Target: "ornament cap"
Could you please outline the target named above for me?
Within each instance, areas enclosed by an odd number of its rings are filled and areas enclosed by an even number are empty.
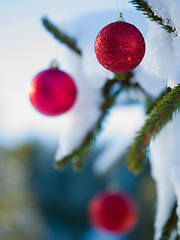
[[[49,68],[53,69],[54,68],[59,68],[59,63],[58,65],[57,59],[56,61],[55,59],[51,61],[49,67]]]
[[[125,22],[125,20],[124,20],[122,12],[119,12],[118,15],[117,21],[121,21]]]

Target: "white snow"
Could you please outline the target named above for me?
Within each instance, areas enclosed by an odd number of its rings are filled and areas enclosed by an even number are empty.
[[[161,26],[155,22],[148,20],[148,32],[146,40],[146,53],[141,65],[142,67],[138,77],[139,77],[139,82],[142,83],[142,78],[141,73],[145,79],[145,73],[147,73],[148,79],[151,75],[152,80],[163,82],[166,82],[169,87],[173,88],[180,82],[180,78],[178,78],[179,74],[179,67],[180,45],[179,35],[180,33],[180,14],[179,16],[180,2],[177,0],[173,1],[163,0],[158,1],[152,0],[148,0],[148,2],[155,14],[163,19],[163,23],[166,24],[168,19],[169,20],[168,24],[176,29],[176,34],[170,34],[165,30]],[[143,83],[144,87],[146,88],[145,83]]]
[[[178,232],[180,236],[180,157],[179,159],[180,153],[179,143],[180,129],[180,113],[176,114],[176,115],[173,120],[174,127],[173,131],[174,143],[173,155],[171,169],[171,180],[173,184],[174,189],[176,194],[177,200],[177,205],[178,205],[177,209],[177,213],[179,217],[178,226]]]
[[[150,155],[152,170],[152,175],[156,182],[157,192],[157,211],[155,224],[156,230],[155,239],[159,239],[161,232],[162,228],[168,217],[176,198],[178,206],[177,211],[178,216],[180,216],[180,162],[179,158],[180,152],[179,144],[180,128],[180,113],[175,114],[172,122],[170,122],[154,141],[151,144],[151,155]],[[180,235],[180,219],[178,225],[178,230]]]
[[[172,3],[172,1],[164,0],[157,0],[159,1],[153,0],[147,0],[147,1],[149,4],[154,13],[154,14],[163,19],[163,23],[166,24],[167,22],[167,20],[169,20],[171,25],[173,25],[173,22],[171,20],[171,15],[169,11],[169,8],[168,8],[170,4],[167,3]]]
[[[167,23],[177,30],[175,34],[169,34],[168,32],[155,22],[148,20],[148,24],[149,28],[146,40],[146,53],[141,65],[141,68],[137,68],[136,73],[136,78],[143,88],[153,96],[158,96],[165,86],[173,88],[180,82],[180,4],[179,0],[169,1],[171,0],[147,0],[147,1],[156,15],[162,18],[165,25]],[[163,226],[169,216],[169,214],[176,198],[177,198],[178,204],[177,212],[179,217],[178,228],[180,234],[180,157],[179,159],[180,151],[179,145],[180,127],[180,115],[178,112],[173,118],[173,119],[161,132],[150,145],[150,157],[152,169],[152,176],[156,182],[157,190],[157,210],[155,224],[155,240],[159,239]]]
[[[148,94],[154,97],[157,97],[165,88],[167,83],[161,79],[154,75],[153,76],[153,72],[149,73],[147,72],[141,67],[142,68],[137,68],[135,71],[136,75],[135,76],[139,83]]]
[[[77,56],[72,52],[68,52],[68,59],[71,59],[72,63],[74,61],[77,65],[77,69],[68,69],[68,66],[71,66],[71,64],[67,64],[67,68],[65,65],[62,65],[71,75],[76,82],[77,87],[78,91],[78,98],[72,110],[65,116],[66,124],[63,124],[60,140],[60,148],[58,148],[55,159],[58,160],[67,155],[72,153],[74,149],[78,148],[88,131],[89,131],[94,127],[101,113],[100,108],[103,99],[101,93],[101,89],[99,88],[93,87],[86,82],[86,77],[83,72],[79,70],[79,66],[81,69],[81,57]]]
[[[173,155],[174,148],[173,133],[172,134],[173,124],[169,123],[166,127],[159,135],[151,144],[150,146],[151,152],[150,156],[152,172],[152,175],[156,183],[157,195],[156,215],[155,226],[156,231],[155,234],[155,240],[159,239],[161,235],[161,231],[168,218],[174,203],[175,199],[175,195],[173,187],[171,181],[170,182],[171,163]]]
[[[155,22],[148,20],[149,29],[146,40],[146,53],[143,61],[141,65],[145,71],[146,71],[150,74],[153,74],[152,73],[157,77],[163,80],[167,80],[167,76],[172,65],[173,65],[174,55],[172,43],[172,38],[170,34],[165,31],[162,27]]]
[[[169,70],[168,81],[167,86],[173,88],[180,82],[180,58],[175,58],[177,59],[173,62],[173,67],[172,65],[170,72]]]
[[[138,131],[142,125],[144,121],[145,117],[142,107],[138,104],[129,107],[125,106],[119,106],[112,109],[104,127],[104,131],[99,135],[97,142],[97,147],[102,148],[104,147],[104,150],[98,155],[94,164],[93,168],[96,174],[101,175],[106,174],[111,167],[118,161],[120,160],[123,155],[126,151],[126,150],[131,144],[135,136],[136,131]]]

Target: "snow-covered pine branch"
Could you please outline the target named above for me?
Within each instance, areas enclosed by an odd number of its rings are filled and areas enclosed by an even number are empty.
[[[143,13],[144,14],[153,21],[157,22],[159,24],[170,33],[177,31],[173,28],[170,24],[169,25],[170,21],[171,20],[167,19],[165,21],[154,12],[148,2],[149,1],[143,0],[131,0],[130,3],[132,3],[136,8],[138,10],[142,11]]]
[[[178,86],[173,89],[167,94],[162,97],[157,103],[157,104],[150,113],[148,119],[147,119],[145,124],[139,132],[128,152],[127,157],[128,164],[130,169],[135,173],[139,173],[141,171],[145,161],[146,152],[151,140],[156,137],[157,134],[165,127],[168,122],[172,120],[173,117],[175,112],[180,109],[180,84],[178,84]]]

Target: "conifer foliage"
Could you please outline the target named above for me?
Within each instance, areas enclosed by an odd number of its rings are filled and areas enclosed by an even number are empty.
[[[120,73],[114,73],[113,78],[107,79],[101,90],[102,100],[100,107],[100,114],[94,126],[88,131],[86,133],[84,137],[77,147],[71,152],[62,158],[58,158],[54,165],[57,168],[65,168],[69,163],[73,163],[75,169],[81,169],[85,158],[91,148],[95,143],[97,136],[102,130],[104,121],[109,113],[109,111],[116,103],[117,98],[124,92],[134,90],[139,94],[140,92],[144,97],[144,103],[147,107],[147,119],[144,124],[144,125],[137,134],[131,146],[127,150],[126,158],[129,168],[133,173],[137,174],[142,171],[146,159],[149,159],[149,148],[150,144],[159,134],[165,128],[167,124],[171,122],[173,118],[180,108],[180,83],[173,88],[166,88],[160,96],[156,99],[150,96],[148,92],[142,88],[138,82],[133,81],[136,76],[133,71],[132,72]],[[131,0],[130,3],[132,3],[137,10],[140,11],[152,21],[161,26],[165,32],[175,39],[178,35],[176,24],[173,24],[173,20],[168,16],[165,20],[159,13],[154,11],[154,8],[150,5],[151,1],[141,0]],[[71,36],[67,34],[59,28],[47,18],[43,18],[42,22],[47,31],[48,31],[61,43],[62,43],[80,57],[83,57],[83,52],[80,48],[76,40]],[[178,217],[176,213],[178,202],[175,203],[170,215],[163,227],[160,235],[155,240],[161,240],[180,239],[177,228],[178,222]],[[174,238],[171,236],[174,234]]]

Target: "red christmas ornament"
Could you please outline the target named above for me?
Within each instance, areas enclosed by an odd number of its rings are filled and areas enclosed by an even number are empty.
[[[127,194],[123,192],[115,192],[103,191],[93,197],[90,202],[88,206],[88,214],[91,225],[96,228],[102,230],[107,231],[113,234],[122,235],[127,233],[131,231],[135,226],[137,222],[138,218],[138,211],[137,206],[132,197]]]
[[[116,73],[121,73],[128,72],[132,70],[138,66],[142,60],[145,53],[145,42],[143,37],[141,33],[134,25],[127,23],[123,21],[118,21],[110,24],[104,27],[98,34],[95,41],[95,53],[98,60],[101,65],[110,71]]]
[[[43,71],[37,74],[33,79],[30,84],[29,91],[29,97],[32,104],[36,110],[45,115],[51,116],[55,116],[60,115],[68,111],[72,107],[75,102],[77,94],[76,86],[73,80],[69,75],[62,71],[61,71],[57,68],[50,68],[48,69]]]

